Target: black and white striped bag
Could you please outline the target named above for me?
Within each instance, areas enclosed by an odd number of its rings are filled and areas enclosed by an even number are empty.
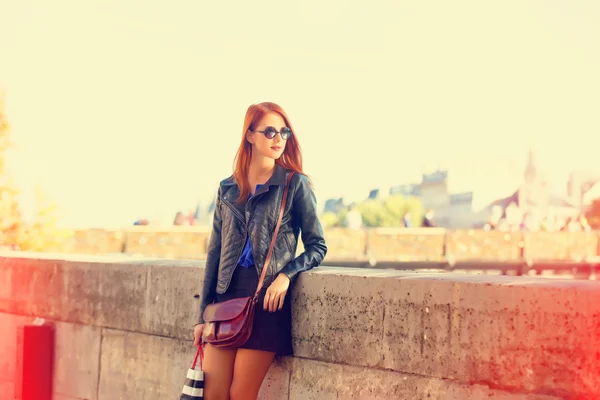
[[[203,354],[202,349],[202,345],[200,345],[197,351],[191,368],[188,370],[185,383],[181,395],[180,400],[203,400],[204,378],[204,373],[202,369]],[[196,369],[198,358],[200,358],[199,368]]]

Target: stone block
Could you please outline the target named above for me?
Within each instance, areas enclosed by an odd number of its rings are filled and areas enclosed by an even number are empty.
[[[101,367],[98,399],[103,400],[130,399],[157,400],[162,399],[176,399],[181,392],[187,371],[190,367],[195,353],[195,349],[191,341],[185,341],[131,332],[126,332],[108,329],[104,329],[101,350]]]
[[[555,393],[560,396],[577,393],[582,396],[600,393],[600,379],[597,374],[600,369],[600,360],[598,328],[599,323],[598,308],[600,297],[594,282],[568,281],[558,282],[514,278],[503,285],[455,284],[455,302],[453,308],[455,315],[456,327],[452,350],[455,375],[448,376],[459,380],[484,381],[515,390]]]
[[[148,400],[171,398],[176,398],[180,393],[184,383],[185,375],[193,360],[195,350],[191,341],[183,341],[149,335],[104,329],[102,345],[102,370],[100,376],[100,391],[99,399],[118,399],[141,398]],[[290,358],[276,359],[269,371],[259,393],[259,399],[287,399],[290,375]]]
[[[61,322],[47,321],[55,326],[55,366],[53,388],[55,396],[62,396],[66,398],[71,398],[95,400],[97,395],[100,354],[100,328]],[[17,332],[19,327],[33,322],[35,318],[0,313],[0,325],[3,329],[0,333],[0,388],[3,382],[10,382],[14,390],[16,374]]]
[[[145,227],[141,226],[127,229],[125,248],[125,253],[130,254],[140,254],[145,256],[172,259],[206,259],[208,239],[210,233],[210,229],[204,227],[188,226],[180,226],[161,230],[151,227]]]
[[[56,346],[54,384],[54,393],[62,395],[69,398],[97,400],[98,381],[100,365],[100,352],[101,328],[77,324],[56,322]]]
[[[0,311],[17,314],[39,316],[51,319],[63,319],[66,312],[67,303],[66,294],[67,286],[64,280],[64,261],[44,259],[39,259],[28,257],[2,257],[0,261]]]
[[[82,230],[74,230],[73,235],[66,240],[63,246],[63,251],[67,253],[92,254],[107,254],[122,253],[124,248],[126,235],[122,229],[84,229]]]
[[[452,355],[449,348],[451,316],[450,312],[452,300],[452,284],[448,282],[439,282],[432,279],[427,279],[414,275],[397,278],[387,278],[381,283],[385,307],[383,323],[382,350],[383,368],[414,373],[429,376],[443,377],[448,376]]]
[[[403,228],[372,228],[367,231],[367,256],[378,261],[441,261],[444,257],[445,230],[440,228],[411,229]]]
[[[461,260],[489,260],[493,261],[514,260],[519,260],[521,257],[521,250],[524,245],[522,232],[507,232],[493,231],[471,230],[456,230],[454,231],[448,231],[446,238],[446,255],[448,259]]]
[[[326,261],[339,260],[362,260],[366,258],[366,240],[367,236],[365,230],[359,230],[340,228],[329,228],[325,230],[325,238],[328,249],[326,257]]]
[[[291,371],[291,364],[293,361],[293,357],[277,357],[271,366],[264,380],[259,392],[258,397],[259,400],[283,399],[288,399]]]
[[[147,283],[149,268],[141,264],[95,263],[71,263],[65,271],[64,276],[66,288],[66,297],[68,304],[67,313],[63,316],[69,321],[74,321],[97,326],[105,326],[135,331],[142,331],[146,328],[145,321],[145,313],[147,293]]]
[[[17,329],[19,322],[23,320],[23,318],[12,314],[0,313],[0,387],[10,385],[14,388],[16,376],[17,341]]]
[[[294,359],[290,388],[289,400],[325,400],[350,399],[383,400],[395,399],[402,400],[459,400],[463,399],[476,400],[486,400],[490,398],[506,400],[557,400],[558,397],[530,394],[516,394],[504,391],[491,389],[483,385],[466,385],[448,380],[432,378],[376,369],[333,364],[303,359]]]
[[[526,232],[524,235],[525,244],[524,257],[530,260],[574,260],[578,261],[597,256],[598,254],[598,236],[597,232]]]
[[[168,265],[165,261],[165,265],[158,265],[154,264],[148,268],[146,299],[146,306],[140,315],[144,321],[144,331],[158,335],[188,340],[193,333],[193,327],[198,321],[200,300],[193,297],[200,294],[202,290],[204,270],[191,263],[186,266],[178,266]]]
[[[293,297],[293,339],[296,356],[339,364],[383,368],[416,375],[452,379],[463,382],[489,382],[496,387],[562,395],[569,393],[587,394],[600,392],[600,377],[594,374],[600,370],[600,344],[598,335],[600,291],[595,282],[541,280],[537,278],[414,273],[394,271],[381,271],[377,274],[364,270],[324,268],[301,276]]]
[[[88,399],[76,397],[69,396],[58,393],[54,393],[53,396],[52,400],[88,400]]]
[[[372,366],[381,365],[381,339],[383,335],[382,321],[384,309],[383,291],[375,290],[376,282],[365,277],[343,276],[349,269],[342,268],[339,275],[334,275],[329,272],[332,268],[320,267],[308,276],[302,273],[295,285],[292,298],[293,316],[293,336],[294,352],[297,356],[334,362]],[[371,348],[370,352],[360,352],[359,349]]]
[[[12,400],[16,398],[15,389],[15,382],[13,381],[4,380],[1,376],[0,378],[0,398],[8,400]]]

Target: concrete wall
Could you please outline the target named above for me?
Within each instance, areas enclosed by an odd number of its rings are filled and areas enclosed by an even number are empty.
[[[600,232],[524,232],[505,232],[473,230],[447,230],[440,228],[427,229],[381,228],[358,230],[332,228],[324,231],[329,249],[326,262],[375,260],[384,262],[395,261],[440,261],[448,259],[459,260],[517,260],[525,258],[532,260],[579,260],[600,255],[599,244]],[[75,236],[66,244],[65,253],[104,254],[121,253],[175,259],[204,259],[210,230],[203,227],[177,227],[161,229],[149,226],[131,228],[123,231],[101,230],[77,231]]]
[[[261,391],[260,399],[331,399],[348,398],[377,399],[583,399],[600,397],[600,287],[596,282],[552,280],[521,277],[418,273],[400,271],[322,267],[301,275],[293,294],[293,339],[295,356],[280,359],[273,365]],[[117,257],[68,256],[64,259],[22,253],[19,257],[4,255],[0,260],[0,393],[14,391],[16,327],[40,316],[54,323],[57,330],[55,399],[155,399],[176,398],[195,350],[190,340],[199,302],[194,296],[200,292],[203,273],[197,262],[143,259],[122,261]]]

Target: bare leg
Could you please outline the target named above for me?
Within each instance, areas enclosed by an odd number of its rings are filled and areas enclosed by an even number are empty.
[[[231,384],[230,395],[230,400],[256,400],[262,383],[274,359],[275,353],[256,350],[244,349],[238,349],[235,361],[233,379],[233,383]]]
[[[233,378],[234,364],[236,357],[236,349],[225,349],[219,348],[206,344],[204,347],[204,353],[203,368],[205,376],[204,398],[207,400],[229,400],[229,391]]]

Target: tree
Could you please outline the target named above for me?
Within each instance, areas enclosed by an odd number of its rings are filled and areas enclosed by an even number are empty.
[[[363,220],[365,226],[369,227],[373,227],[386,226],[385,224],[391,222],[387,218],[387,211],[383,205],[382,201],[375,199],[368,199],[361,203],[358,208]]]
[[[405,197],[401,195],[392,195],[383,200],[375,199],[368,199],[359,205],[359,210],[367,227],[398,227],[403,226],[403,217],[406,212],[410,212],[413,226],[419,227],[423,214],[423,208],[419,199],[414,197]]]
[[[349,210],[348,207],[345,207],[338,211],[337,216],[337,221],[338,221],[336,226],[341,227],[347,227],[347,223],[346,218],[347,215]]]
[[[10,146],[10,126],[7,118],[5,112],[4,101],[4,97],[0,91],[0,177],[5,177],[6,152]]]
[[[10,126],[6,117],[2,93],[0,93],[0,248],[13,248],[18,246],[19,237],[23,227],[21,214],[17,202],[18,190],[12,179],[8,174],[6,168],[6,154],[11,144],[10,139]]]
[[[19,247],[31,251],[47,251],[60,252],[64,247],[65,240],[72,236],[73,232],[67,229],[61,229],[57,227],[58,217],[56,204],[49,198],[39,185],[35,191],[35,214],[32,223],[25,226],[19,241]]]
[[[338,216],[334,213],[329,211],[324,213],[320,216],[320,220],[322,224],[325,228],[335,227],[339,226],[340,220],[339,222]]]
[[[10,126],[6,116],[2,94],[0,92],[0,248],[18,249],[36,251],[61,251],[61,246],[65,239],[73,234],[67,230],[61,230],[56,227],[57,218],[55,204],[48,199],[40,188],[36,188],[36,210],[33,222],[27,226],[23,220],[21,210],[18,203],[18,197],[19,191],[11,176],[9,176],[6,166],[6,155],[11,145],[10,138]]]

